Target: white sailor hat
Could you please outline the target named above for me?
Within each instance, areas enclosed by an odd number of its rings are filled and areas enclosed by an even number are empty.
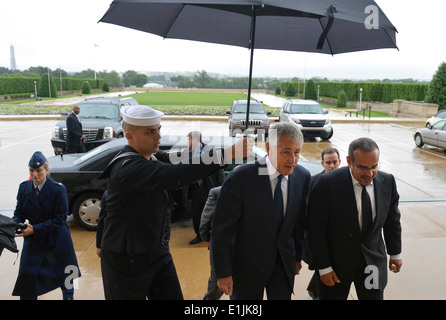
[[[139,126],[152,126],[160,124],[161,118],[164,114],[163,112],[153,109],[151,107],[143,105],[131,105],[129,106],[125,106],[121,108],[121,112],[124,122],[132,125]]]

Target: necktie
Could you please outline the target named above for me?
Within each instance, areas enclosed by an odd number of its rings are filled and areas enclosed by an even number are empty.
[[[279,175],[278,177],[278,181],[274,192],[274,209],[277,226],[277,230],[280,230],[283,218],[283,209],[284,207],[283,202],[283,198],[281,186],[283,175]]]
[[[35,188],[36,197],[37,196],[39,196],[39,189],[37,185]]]
[[[361,200],[362,212],[362,233],[363,237],[365,235],[372,224],[372,214],[371,201],[369,195],[366,190],[366,186],[363,185],[362,188]]]

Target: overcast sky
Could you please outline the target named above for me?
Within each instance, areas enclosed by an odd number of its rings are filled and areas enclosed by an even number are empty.
[[[209,73],[219,73],[236,76],[247,76],[249,71],[249,50],[243,48],[181,40],[163,39],[157,36],[118,26],[98,22],[111,4],[112,0],[0,0],[0,66],[10,68],[10,45],[14,45],[17,69],[24,70],[32,66],[47,66],[53,69],[61,68],[69,72],[91,69],[124,72],[128,70],[145,71],[168,71],[168,72],[205,70]],[[445,20],[446,0],[376,0],[378,4],[397,29],[397,44],[399,49],[386,49],[337,55],[333,56],[320,54],[269,50],[255,50],[253,77],[326,77],[330,79],[392,79],[411,78],[430,81],[441,62],[446,61]]]

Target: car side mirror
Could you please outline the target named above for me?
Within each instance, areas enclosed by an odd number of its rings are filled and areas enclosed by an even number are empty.
[[[271,115],[271,112],[268,112],[265,114],[270,115]]]
[[[328,114],[330,112],[327,110],[326,109],[325,114]]]
[[[230,115],[231,113],[231,111],[226,111],[226,114]]]

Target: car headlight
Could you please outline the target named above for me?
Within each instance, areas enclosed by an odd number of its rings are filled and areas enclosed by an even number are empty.
[[[292,119],[296,124],[300,124],[300,119],[296,118],[292,118]]]
[[[332,122],[328,119],[325,120],[325,125],[328,125]]]
[[[53,126],[52,137],[55,138],[59,138],[59,127],[55,126],[54,128]]]
[[[106,127],[104,128],[103,137],[104,139],[109,138],[113,138],[113,131],[112,127]]]

